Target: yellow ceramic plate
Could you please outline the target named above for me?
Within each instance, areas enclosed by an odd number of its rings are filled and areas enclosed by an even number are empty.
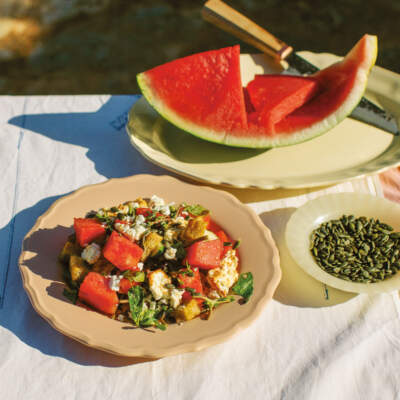
[[[391,292],[400,288],[400,270],[392,277],[380,282],[367,284],[350,282],[333,276],[321,269],[314,260],[309,249],[311,232],[323,223],[330,220],[339,218],[343,215],[353,215],[357,217],[377,218],[393,227],[396,232],[400,231],[400,205],[383,198],[361,193],[336,193],[319,197],[306,203],[294,212],[287,223],[285,236],[287,247],[292,257],[302,269],[316,279],[328,285],[347,292],[364,293],[372,294],[376,293]]]
[[[232,195],[219,190],[191,185],[167,176],[138,175],[129,178],[113,179],[104,183],[85,187],[56,201],[46,213],[40,217],[35,225],[25,238],[20,261],[20,268],[25,288],[34,307],[53,327],[64,334],[92,347],[119,355],[134,357],[158,358],[174,354],[199,350],[227,339],[240,330],[248,326],[261,312],[272,297],[281,277],[278,252],[270,232],[261,221],[253,210],[240,202]],[[74,217],[83,217],[88,211],[111,206],[140,197],[149,197],[155,193],[169,202],[174,201],[178,203],[185,201],[194,204],[198,203],[211,210],[216,222],[225,228],[231,236],[242,240],[239,250],[242,272],[252,271],[254,279],[254,292],[248,304],[241,306],[237,302],[223,305],[217,309],[209,321],[197,319],[179,326],[175,324],[168,327],[166,331],[148,332],[106,317],[98,313],[86,310],[71,303],[63,297],[62,293],[65,286],[62,281],[61,267],[57,265],[57,257],[69,234],[73,232],[72,226]]]
[[[348,118],[326,134],[307,142],[292,146],[269,150],[261,150],[233,148],[204,141],[182,131],[171,124],[157,114],[142,97],[130,110],[127,129],[131,142],[148,160],[169,170],[193,179],[219,185],[224,185],[242,188],[259,188],[264,189],[309,187],[330,184],[382,171],[390,167],[400,164],[400,137],[395,137],[376,128]],[[370,77],[366,96],[400,118],[400,76],[375,66]],[[268,64],[268,58],[261,55],[241,55],[242,81],[244,85],[252,79],[255,73],[266,73],[279,72],[272,65]],[[324,67],[339,59],[330,54],[314,54],[306,52],[302,55],[320,67]]]

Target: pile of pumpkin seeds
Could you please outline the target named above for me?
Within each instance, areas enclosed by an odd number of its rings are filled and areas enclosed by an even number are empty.
[[[336,277],[349,281],[361,283],[368,283],[381,281],[394,275],[400,268],[400,232],[394,232],[392,227],[373,218],[369,219],[365,217],[356,217],[352,215],[344,215],[339,219],[333,220],[323,223],[311,233],[310,242],[310,250],[317,263],[323,270]]]

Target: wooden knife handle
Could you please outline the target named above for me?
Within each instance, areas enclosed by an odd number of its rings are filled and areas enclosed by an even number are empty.
[[[294,49],[281,41],[249,19],[220,0],[208,0],[204,5],[202,11],[202,15],[205,20],[228,32],[273,57],[279,61],[288,56]]]

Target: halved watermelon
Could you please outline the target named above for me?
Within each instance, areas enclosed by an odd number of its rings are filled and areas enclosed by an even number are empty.
[[[317,95],[310,100],[307,96],[275,114],[273,110],[279,102],[273,101],[272,105],[264,107],[260,118],[249,117],[254,110],[248,90],[242,90],[240,76],[239,47],[237,46],[197,54],[170,62],[137,75],[139,85],[148,102],[164,117],[172,123],[189,133],[207,140],[237,147],[264,148],[296,144],[313,138],[331,129],[345,118],[358,104],[366,88],[369,72],[375,62],[377,53],[377,40],[375,36],[365,35],[360,40],[341,62],[336,63],[306,79],[317,83],[319,89]],[[282,77],[287,85],[287,78]]]

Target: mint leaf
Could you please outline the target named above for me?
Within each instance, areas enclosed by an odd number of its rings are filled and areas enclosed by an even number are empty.
[[[237,282],[232,288],[233,293],[237,295],[242,296],[245,303],[248,301],[251,296],[253,292],[253,277],[251,272],[246,272],[248,273],[241,273]]]
[[[152,310],[148,309],[144,301],[145,293],[144,289],[140,286],[133,286],[128,292],[128,298],[132,320],[137,327],[143,327],[156,326],[158,329],[165,330],[166,326],[158,321],[156,317],[157,310]]]
[[[144,303],[144,291],[142,287],[140,286],[133,286],[128,292],[128,298],[131,315],[131,317],[135,325],[140,326],[140,322],[142,318],[142,315]]]

